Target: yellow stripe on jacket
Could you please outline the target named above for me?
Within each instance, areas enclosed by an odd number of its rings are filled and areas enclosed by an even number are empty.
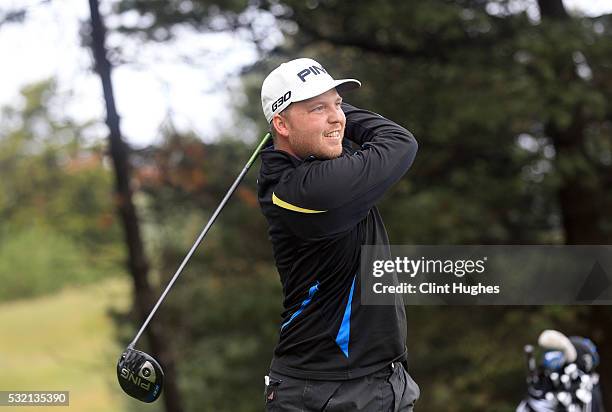
[[[285,209],[301,213],[313,214],[314,213],[323,213],[327,211],[323,210],[315,210],[298,207],[280,199],[273,192],[272,196],[272,200],[273,204]]]

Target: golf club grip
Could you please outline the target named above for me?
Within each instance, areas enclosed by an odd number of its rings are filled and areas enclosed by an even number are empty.
[[[532,374],[536,372],[536,363],[534,355],[534,347],[531,345],[526,345],[524,348],[524,352],[526,356],[527,366],[527,367],[529,374]]]
[[[128,346],[128,348],[133,348],[166,296],[169,291],[181,273],[186,264],[189,260],[206,235],[212,225],[229,199],[248,171],[261,150],[270,138],[270,133],[267,133],[258,145],[239,175],[229,189],[219,205],[200,234],[166,287],[132,342]]]

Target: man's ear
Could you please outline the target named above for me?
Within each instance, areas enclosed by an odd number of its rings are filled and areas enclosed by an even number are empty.
[[[272,124],[276,132],[277,136],[280,136],[286,138],[289,136],[289,131],[287,121],[287,119],[279,114],[275,114],[272,119]]]

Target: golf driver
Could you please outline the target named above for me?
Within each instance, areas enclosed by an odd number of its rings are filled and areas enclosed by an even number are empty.
[[[134,349],[137,342],[158,308],[181,273],[186,264],[204,238],[219,214],[252,165],[261,150],[272,136],[268,132],[263,138],[213,214],[168,284],[137,334],[122,354],[117,365],[117,378],[122,389],[130,396],[147,403],[154,402],[161,394],[163,386],[164,375],[161,365],[151,356],[144,352]]]

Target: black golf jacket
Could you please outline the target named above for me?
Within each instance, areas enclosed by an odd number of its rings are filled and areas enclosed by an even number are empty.
[[[342,155],[336,159],[320,160],[313,157],[299,159],[270,145],[261,152],[262,163],[258,180],[258,194],[260,205],[269,225],[269,234],[284,294],[284,310],[279,328],[280,335],[271,364],[272,371],[302,379],[343,380],[363,376],[378,370],[395,361],[406,359],[406,318],[404,306],[400,295],[395,306],[381,306],[361,305],[360,257],[361,245],[388,244],[388,237],[381,217],[375,204],[390,187],[401,178],[410,167],[416,155],[417,142],[409,131],[382,116],[343,103],[342,108],[346,116],[345,137],[361,147],[353,151],[345,141]]]

